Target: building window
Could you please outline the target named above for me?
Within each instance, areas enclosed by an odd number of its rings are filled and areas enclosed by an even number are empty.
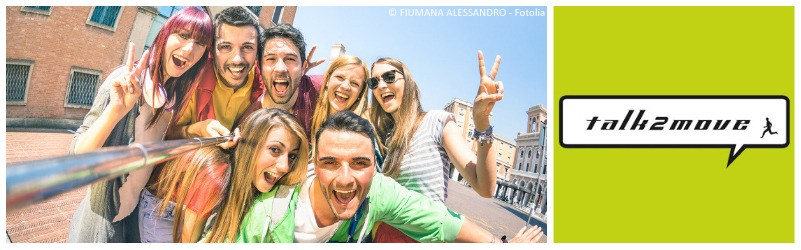
[[[521,159],[524,155],[524,149],[521,149],[520,155]]]
[[[283,12],[283,6],[276,6],[274,12],[273,17],[272,19],[273,23],[278,24],[280,23]]]
[[[526,163],[526,167],[525,170],[527,173],[530,169],[530,164],[528,163]]]
[[[7,61],[6,70],[6,101],[8,105],[26,105],[27,90],[29,85],[33,62],[31,61]]]
[[[96,26],[113,31],[115,31],[117,22],[122,11],[122,6],[97,6],[92,8],[91,14],[87,22],[88,24]]]
[[[520,170],[522,170],[522,163],[519,163],[519,165],[517,169]]]
[[[262,7],[263,6],[247,6],[247,8],[257,16],[261,15],[260,14],[260,11]]]
[[[162,15],[167,18],[171,17],[174,14],[180,10],[186,7],[187,6],[159,6],[157,7],[160,15]],[[161,24],[163,27],[163,22]],[[160,25],[159,28],[161,27]]]
[[[96,92],[100,76],[103,73],[99,71],[83,69],[74,67],[70,74],[70,79],[67,90],[67,95],[65,107],[86,108],[91,108]]]
[[[531,157],[532,150],[530,148],[528,151],[528,158],[532,158]]]
[[[41,14],[46,15],[50,15],[52,10],[52,6],[23,6],[21,10],[21,11],[26,12]]]

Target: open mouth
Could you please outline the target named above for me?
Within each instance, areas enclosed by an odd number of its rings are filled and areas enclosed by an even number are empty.
[[[264,178],[266,182],[272,185],[273,185],[277,182],[279,178],[274,174],[272,174],[268,172],[264,172]]]
[[[235,66],[229,66],[227,67],[228,71],[232,73],[235,78],[240,78],[243,76],[245,67],[244,65],[239,65]]]
[[[277,95],[278,94],[280,96],[286,95],[289,85],[289,81],[285,79],[281,79],[279,80],[274,80],[273,83],[274,88]]]
[[[346,103],[349,98],[348,96],[338,92],[335,92],[335,100],[339,102],[344,102]]]
[[[395,95],[392,93],[387,93],[380,95],[382,96],[382,100],[385,104],[386,103],[394,99]]]
[[[332,190],[333,195],[334,199],[335,200],[339,203],[344,206],[347,205],[355,198],[356,194],[356,190],[354,189],[352,190]]]
[[[185,66],[188,61],[188,60],[179,56],[175,55],[173,55],[172,58],[173,63],[179,68],[181,68]]]

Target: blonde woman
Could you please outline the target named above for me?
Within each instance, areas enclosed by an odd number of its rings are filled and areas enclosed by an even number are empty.
[[[410,190],[420,193],[438,202],[444,203],[447,196],[449,165],[453,164],[470,185],[480,196],[488,198],[492,196],[496,185],[495,150],[492,146],[492,129],[489,116],[496,102],[503,98],[503,84],[494,80],[500,61],[500,56],[496,57],[495,63],[488,75],[484,66],[483,53],[478,51],[480,84],[478,93],[473,105],[474,134],[478,143],[477,152],[473,152],[464,141],[451,113],[439,110],[424,112],[419,102],[419,90],[408,68],[401,61],[390,58],[381,58],[372,65],[371,77],[367,82],[373,93],[371,112],[371,121],[376,128],[379,139],[386,147],[382,149],[387,157],[383,163],[382,172]],[[374,242],[413,242],[413,240],[397,230],[382,223],[374,229]]]
[[[366,83],[368,79],[368,70],[367,66],[359,57],[348,55],[339,57],[332,62],[322,77],[324,85],[317,100],[311,126],[311,131],[313,135],[320,127],[323,122],[332,114],[338,111],[349,110],[361,116],[365,117],[368,109],[367,90]],[[314,138],[312,138],[312,145],[314,145]]]
[[[311,133],[313,134],[317,132],[324,121],[331,115],[339,111],[348,110],[366,119],[369,119],[367,81],[369,77],[367,65],[358,57],[350,55],[347,55],[336,58],[330,65],[323,76],[323,86],[317,101],[311,125]],[[375,154],[379,166],[383,161],[383,157],[376,147]],[[311,143],[312,147],[310,159],[314,158],[314,152],[315,138],[311,137]],[[312,175],[314,170],[314,164],[309,162],[308,175]],[[376,145],[381,145],[380,142]]]
[[[139,228],[140,238],[143,243],[193,242],[199,241],[207,220],[211,214],[218,206],[227,190],[231,173],[230,155],[223,152],[219,147],[209,146],[187,153],[167,163],[165,167],[156,170],[148,186],[142,193],[139,203]]]
[[[296,185],[302,183],[306,176],[306,169],[309,153],[308,142],[303,128],[293,115],[279,108],[260,109],[248,116],[240,128],[242,136],[234,152],[234,163],[229,191],[222,202],[210,231],[204,238],[203,242],[234,242],[237,235],[244,216],[249,210],[255,198],[261,193],[269,192],[275,187],[281,185]]]

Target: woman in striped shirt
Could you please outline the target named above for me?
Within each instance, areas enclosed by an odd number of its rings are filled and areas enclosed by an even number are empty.
[[[382,154],[386,156],[382,169],[383,174],[393,178],[406,188],[423,194],[436,201],[444,203],[447,196],[449,166],[451,162],[475,191],[484,198],[492,197],[496,183],[495,150],[492,146],[492,129],[490,125],[490,114],[496,102],[503,98],[503,83],[494,80],[500,61],[500,56],[496,57],[494,64],[488,75],[484,66],[483,53],[478,51],[479,69],[481,77],[478,93],[473,104],[474,136],[478,144],[475,154],[466,143],[450,112],[439,110],[424,112],[419,101],[419,90],[407,66],[396,59],[388,58],[381,58],[373,64],[368,85],[372,90],[373,95],[370,113],[373,124],[376,128],[379,139],[382,144]],[[415,242],[387,224],[381,224],[374,228],[374,242]]]

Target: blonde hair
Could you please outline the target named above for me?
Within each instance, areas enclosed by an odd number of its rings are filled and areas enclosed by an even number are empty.
[[[219,204],[227,190],[231,174],[230,161],[230,156],[216,147],[211,146],[198,149],[185,154],[174,160],[168,162],[158,173],[158,182],[151,186],[155,191],[156,196],[162,198],[165,202],[162,202],[158,212],[159,216],[163,214],[169,202],[166,201],[175,199],[175,205],[173,236],[173,242],[181,242],[181,232],[184,222],[184,215],[182,211],[186,203],[203,194],[211,194],[209,203],[205,204],[203,211],[195,211],[201,216],[210,212]],[[216,185],[206,186],[197,186],[208,184],[213,181]],[[212,187],[222,187],[220,190]]]
[[[356,102],[346,109],[366,118],[366,113],[368,109],[367,86],[367,81],[369,78],[369,71],[366,64],[358,57],[350,55],[346,55],[337,58],[332,62],[324,74],[322,81],[323,85],[316,103],[311,125],[311,133],[312,135],[319,129],[321,125],[328,117],[331,110],[330,103],[328,100],[329,91],[327,82],[331,79],[333,72],[342,67],[349,65],[353,65],[360,66],[364,73],[363,76],[360,93]],[[312,137],[312,145],[314,146],[316,139]]]
[[[410,143],[419,117],[424,114],[420,101],[419,89],[410,72],[406,65],[396,59],[390,58],[380,58],[370,67],[374,69],[376,64],[386,64],[393,67],[401,73],[405,82],[403,95],[401,98],[401,105],[397,111],[399,120],[396,120],[380,106],[380,101],[372,94],[372,103],[370,111],[370,120],[376,129],[379,145],[380,152],[386,157],[382,167],[382,171],[384,175],[394,178],[398,177],[401,163],[405,154],[408,152]]]
[[[296,185],[302,183],[305,179],[308,166],[309,145],[303,128],[295,117],[286,111],[278,108],[259,109],[249,115],[240,126],[242,137],[235,150],[234,157],[234,164],[231,185],[227,196],[223,201],[216,220],[211,230],[210,242],[234,242],[237,235],[242,219],[247,213],[256,197],[258,192],[252,184],[252,182],[256,175],[255,167],[260,149],[264,147],[269,132],[276,128],[283,128],[295,135],[298,139],[300,148],[296,159],[289,172],[279,179],[276,185]]]

